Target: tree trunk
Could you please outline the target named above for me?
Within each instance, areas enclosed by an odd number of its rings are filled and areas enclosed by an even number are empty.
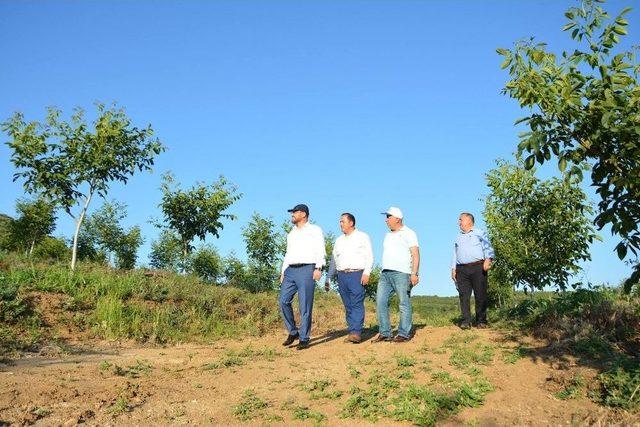
[[[28,257],[31,257],[34,249],[35,244],[35,240],[36,239],[32,240],[28,255],[30,256]]]
[[[74,272],[77,258],[77,249],[78,237],[81,225],[83,221],[93,194],[93,190],[90,190],[86,199],[84,205],[78,218],[76,222],[76,226],[73,239],[72,253],[72,257],[70,267],[70,268]]]

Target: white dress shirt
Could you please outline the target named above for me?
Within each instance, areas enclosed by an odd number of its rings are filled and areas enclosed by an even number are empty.
[[[319,226],[307,223],[301,227],[294,226],[287,236],[287,247],[281,270],[282,274],[290,264],[315,264],[315,268],[322,268],[325,263],[325,248],[323,232]]]
[[[394,232],[389,232],[385,235],[383,247],[382,269],[393,270],[408,274],[412,274],[412,257],[410,248],[419,246],[416,233],[407,226],[405,226]]]
[[[374,260],[371,242],[369,236],[365,233],[355,229],[349,234],[344,234],[338,237],[334,245],[333,254],[333,260],[338,271],[349,270],[364,270],[363,275],[369,275],[373,267]]]

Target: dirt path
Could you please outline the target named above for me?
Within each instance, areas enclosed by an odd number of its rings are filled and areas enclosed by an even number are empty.
[[[344,408],[354,392],[353,385],[365,390],[374,375],[386,374],[390,390],[410,384],[432,385],[438,381],[456,381],[466,375],[477,375],[487,380],[495,389],[486,394],[484,404],[478,407],[467,407],[454,414],[439,418],[438,425],[562,425],[609,424],[640,425],[640,420],[628,414],[618,414],[601,408],[586,397],[589,380],[595,373],[566,361],[560,364],[539,357],[536,342],[515,341],[502,331],[476,330],[464,333],[453,327],[431,328],[418,329],[413,340],[402,344],[365,342],[359,345],[344,343],[341,333],[314,339],[311,348],[301,351],[280,346],[283,336],[221,341],[210,345],[185,345],[163,348],[122,348],[54,358],[25,358],[0,365],[0,424],[74,425],[83,422],[89,425],[165,425],[186,424],[209,425],[372,425],[374,417],[367,419]],[[578,373],[587,384],[571,398],[562,399],[557,396]],[[485,352],[485,360],[468,364],[453,360],[467,349]],[[376,425],[411,425],[411,422],[381,418]]]

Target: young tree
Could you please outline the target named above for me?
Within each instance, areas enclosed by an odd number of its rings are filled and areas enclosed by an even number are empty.
[[[278,267],[277,263],[279,256],[278,249],[279,251],[280,238],[274,222],[271,218],[262,218],[258,213],[254,213],[248,225],[242,230],[251,269],[256,276],[257,287],[253,291],[259,291],[272,289],[278,277]]]
[[[127,217],[126,205],[118,202],[106,202],[96,212],[86,217],[85,224],[78,237],[79,259],[87,258],[96,261],[102,258],[122,269],[133,269],[137,258],[137,250],[143,242],[139,226],[135,226],[126,231],[120,222]]]
[[[491,291],[495,295],[508,296],[512,287],[523,287],[531,289],[541,289],[546,286],[554,286],[562,290],[567,287],[570,276],[581,270],[580,261],[590,260],[589,245],[597,238],[588,216],[591,212],[586,196],[577,184],[565,179],[540,180],[534,176],[534,171],[498,160],[497,167],[487,173],[487,184],[491,191],[485,201],[484,215],[488,228],[489,236],[496,253],[496,259],[492,269],[493,285],[504,288]]]
[[[237,192],[236,187],[228,183],[223,176],[218,181],[208,186],[204,184],[197,184],[190,189],[185,191],[181,190],[171,174],[164,174],[161,188],[163,195],[160,207],[164,216],[164,223],[156,225],[162,228],[167,228],[173,231],[180,239],[183,262],[187,260],[193,248],[192,243],[196,236],[203,241],[208,233],[217,237],[223,228],[222,219],[235,220],[235,215],[224,213],[231,205],[241,197]]]
[[[117,245],[114,249],[115,257],[115,264],[116,268],[127,270],[133,269],[137,260],[137,253],[140,246],[144,243],[144,239],[141,234],[140,226],[133,226],[126,232],[122,233]]]
[[[172,271],[174,272],[185,271],[186,267],[183,263],[183,261],[180,238],[171,230],[162,230],[158,239],[152,242],[150,256],[150,265],[154,268]]]
[[[57,218],[55,212],[55,206],[41,197],[33,201],[25,200],[19,200],[16,204],[16,210],[19,215],[17,219],[11,222],[10,228],[11,240],[27,254],[31,256],[37,243],[41,242],[44,238],[54,231],[55,227],[55,222]]]
[[[205,281],[211,283],[217,283],[223,271],[222,259],[215,247],[208,245],[204,245],[198,249],[191,255],[190,270],[193,274],[195,274]]]
[[[154,139],[151,126],[141,129],[133,126],[123,110],[98,104],[97,109],[98,116],[90,130],[86,122],[83,109],[76,109],[69,122],[61,120],[61,111],[51,107],[44,122],[26,122],[22,113],[15,113],[12,118],[2,124],[2,130],[8,133],[12,140],[7,143],[12,151],[11,160],[17,170],[13,180],[23,178],[26,192],[33,194],[46,194],[72,217],[76,223],[72,246],[71,269],[75,269],[77,254],[78,236],[88,208],[94,195],[105,197],[113,181],[126,182],[136,171],[151,170],[155,156],[165,150],[162,144]]]
[[[14,246],[11,237],[11,225],[14,220],[13,218],[5,214],[0,214],[0,250],[12,250]]]
[[[565,14],[569,22],[562,29],[569,32],[576,48],[558,55],[547,51],[545,43],[536,43],[533,38],[527,41],[517,42],[513,50],[497,49],[498,53],[505,57],[501,68],[508,68],[511,79],[502,91],[531,111],[530,115],[517,121],[528,124],[529,131],[522,134],[519,150],[530,154],[525,161],[527,169],[557,156],[559,169],[563,171],[569,166],[569,173],[582,180],[582,164],[591,166],[591,181],[600,197],[595,223],[600,229],[610,223],[612,232],[622,238],[616,249],[619,259],[624,259],[629,249],[636,257],[640,248],[640,165],[640,88],[638,84],[639,65],[633,51],[616,51],[621,36],[626,35],[628,22],[624,17],[631,8],[625,9],[613,19],[598,4],[598,0],[583,0],[581,7],[571,7]],[[627,290],[640,279],[640,267],[636,262],[634,274],[626,283]]]
[[[247,266],[232,252],[224,259],[223,265],[224,269],[223,274],[227,285],[247,289],[251,288],[248,276]]]

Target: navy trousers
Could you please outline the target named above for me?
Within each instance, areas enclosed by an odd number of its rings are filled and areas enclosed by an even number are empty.
[[[300,341],[309,341],[310,335],[315,285],[313,278],[314,264],[309,264],[298,267],[288,267],[284,273],[284,279],[281,286],[279,302],[282,317],[290,335],[299,335]],[[300,329],[296,325],[292,305],[293,299],[296,293],[298,294],[299,308],[301,320]]]
[[[345,308],[345,315],[348,328],[350,333],[361,335],[364,319],[365,312],[364,308],[365,290],[361,282],[363,271],[356,272],[338,272],[337,276],[338,282],[338,289]]]

